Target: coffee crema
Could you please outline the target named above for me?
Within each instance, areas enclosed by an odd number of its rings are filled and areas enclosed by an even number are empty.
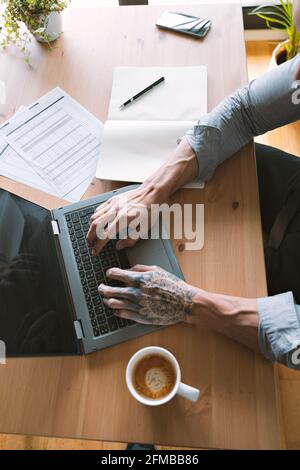
[[[139,394],[152,399],[159,399],[168,395],[174,387],[176,382],[176,372],[171,362],[163,356],[158,354],[152,354],[141,358],[134,367],[132,376],[134,388]]]

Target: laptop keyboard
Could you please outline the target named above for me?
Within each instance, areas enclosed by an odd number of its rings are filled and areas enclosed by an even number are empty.
[[[89,229],[90,218],[97,206],[92,206],[83,210],[75,211],[65,215],[67,225],[79,273],[93,331],[95,337],[103,336],[110,333],[131,325],[136,324],[133,321],[116,317],[111,309],[104,305],[98,291],[98,284],[103,283],[113,286],[117,286],[121,284],[117,281],[107,280],[105,273],[111,267],[119,267],[125,269],[129,267],[128,259],[124,250],[118,251],[114,248],[117,240],[110,240],[107,245],[103,248],[98,256],[93,256],[86,240],[86,236]]]

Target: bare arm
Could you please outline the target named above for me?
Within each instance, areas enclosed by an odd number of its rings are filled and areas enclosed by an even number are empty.
[[[127,271],[116,268],[109,269],[108,277],[124,283],[124,287],[111,287],[103,284],[99,285],[99,291],[104,297],[105,304],[114,310],[116,315],[147,324],[168,325],[183,321],[201,327],[212,329],[245,345],[255,351],[259,351],[258,334],[259,317],[256,299],[249,299],[210,293],[201,289],[191,286],[175,276],[155,266],[137,266]]]

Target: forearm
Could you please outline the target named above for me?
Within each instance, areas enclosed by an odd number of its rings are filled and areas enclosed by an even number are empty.
[[[197,326],[211,329],[239,342],[256,351],[260,351],[258,340],[258,334],[259,316],[257,308],[257,300],[216,294],[197,289],[196,293],[193,299],[193,305],[192,314],[187,317],[187,322]]]
[[[294,92],[294,81],[297,75],[297,70],[300,65],[300,54],[294,59],[283,64],[252,82],[247,86],[241,88],[225,99],[209,113],[201,117],[195,126],[187,131],[186,136],[189,143],[195,153],[199,163],[198,179],[202,181],[208,181],[212,176],[215,170],[219,165],[238,151],[256,136],[294,121],[300,119],[300,106],[293,103],[292,96]]]
[[[142,188],[153,194],[154,202],[165,202],[174,192],[185,184],[196,178],[198,171],[198,163],[194,152],[188,143],[185,137],[184,137],[173,153],[163,165],[142,184]]]

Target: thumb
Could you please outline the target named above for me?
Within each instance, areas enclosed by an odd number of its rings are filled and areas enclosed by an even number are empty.
[[[121,250],[125,248],[133,247],[138,241],[138,239],[136,240],[129,238],[127,239],[123,239],[118,241],[116,245],[116,249],[119,250]]]

